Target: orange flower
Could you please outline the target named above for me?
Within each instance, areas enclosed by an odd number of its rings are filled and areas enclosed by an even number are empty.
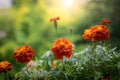
[[[91,30],[91,41],[103,41],[109,39],[110,35],[109,36],[109,32],[106,26],[104,25],[96,25],[92,27]]]
[[[61,18],[57,17],[54,17],[56,18],[52,18],[51,17],[50,22],[55,22]]]
[[[34,52],[32,48],[29,46],[21,46],[23,47],[19,47],[19,48],[15,50],[14,55],[14,59],[19,63],[27,63],[32,60],[33,56],[34,56]]]
[[[35,61],[31,60],[31,61],[27,63],[27,68],[30,69],[38,65],[37,64]]]
[[[55,60],[53,61],[52,62],[51,68],[54,68],[52,69],[56,68],[57,61]]]
[[[100,80],[112,80],[109,78],[103,78]]]
[[[102,24],[105,25],[110,24],[112,22],[109,20],[104,18],[104,19],[101,20]]]
[[[6,73],[7,71],[11,71],[12,69],[12,64],[7,61],[3,61],[1,62],[0,63],[0,73],[3,73],[1,72]]]
[[[93,26],[89,29],[87,29],[85,30],[83,35],[82,36],[85,40],[92,41],[92,42],[97,41],[103,41],[109,39],[110,35],[109,36],[109,32],[106,26],[104,25],[97,25]]]
[[[90,29],[86,29],[84,32],[84,34],[82,36],[84,39],[90,41],[91,40],[91,36],[90,36],[91,34],[91,30]]]
[[[56,18],[52,18],[51,17],[50,22],[54,22],[53,23],[57,34],[57,25],[58,27],[57,20],[61,19],[58,17],[54,17]]]
[[[52,51],[56,59],[61,60],[62,60],[64,55],[66,58],[70,58],[72,54],[72,43],[65,39],[66,38],[61,38],[57,40],[56,39],[55,43],[53,43],[52,47]]]

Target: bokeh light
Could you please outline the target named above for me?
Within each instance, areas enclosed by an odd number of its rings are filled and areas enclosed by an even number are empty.
[[[71,18],[73,17],[74,18],[78,16],[79,15],[83,14],[84,12],[84,8],[85,4],[89,1],[85,0],[53,0],[55,1],[51,0],[49,1],[45,1],[45,4],[47,8],[48,13],[48,17],[60,16],[59,17],[61,18],[62,22],[62,23],[66,24],[67,23],[72,23],[74,21],[76,21]]]

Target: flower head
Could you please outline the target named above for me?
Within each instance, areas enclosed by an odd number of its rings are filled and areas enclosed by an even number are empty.
[[[50,22],[54,22],[53,23],[57,34],[57,25],[58,27],[57,20],[61,19],[58,17],[54,17],[56,18],[52,18],[51,17]]]
[[[51,68],[54,68],[52,69],[56,68],[57,62],[56,60],[53,60],[51,66]]]
[[[6,73],[7,71],[11,71],[12,69],[12,64],[7,61],[3,61],[1,62],[0,63],[0,73]]]
[[[66,58],[70,58],[72,54],[72,43],[68,41],[68,40],[64,38],[59,38],[61,39],[58,39],[54,42],[56,43],[53,43],[52,47],[52,51],[56,59],[61,60],[62,60],[65,55]]]
[[[97,41],[103,41],[109,39],[110,35],[109,36],[109,32],[106,26],[104,25],[97,25],[93,26],[89,29],[87,29],[85,30],[83,35],[82,36],[85,40],[92,41],[92,42]]]
[[[54,17],[56,18],[52,18],[51,17],[50,22],[55,22],[61,18],[57,17]]]
[[[86,29],[84,32],[84,34],[82,36],[84,39],[90,41],[91,39],[91,29]]]
[[[102,24],[105,25],[110,24],[112,22],[109,20],[104,18],[104,19],[101,20]]]
[[[92,27],[91,30],[91,41],[103,41],[109,39],[110,35],[109,36],[109,32],[106,26],[104,25],[96,25]]]
[[[100,80],[112,80],[109,78],[103,78]]]
[[[32,48],[29,46],[24,46],[17,48],[14,53],[14,59],[19,63],[27,63],[32,60],[33,56],[34,56],[34,52]]]
[[[30,69],[38,65],[37,64],[36,62],[31,60],[31,61],[27,63],[27,68]]]

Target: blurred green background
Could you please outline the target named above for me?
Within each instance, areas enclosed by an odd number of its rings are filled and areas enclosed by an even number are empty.
[[[115,47],[115,46],[119,48],[120,46],[120,37],[119,33],[120,27],[120,0],[0,0],[0,61],[6,60],[10,61],[13,65],[13,69],[10,73],[10,75],[13,75],[21,69],[24,65],[19,64],[15,62],[13,58],[13,54],[14,50],[20,46],[27,45],[29,45],[34,49],[35,53],[35,57],[40,58],[40,56],[44,54],[47,51],[51,49],[51,46],[55,39],[63,37],[70,39],[71,36],[71,42],[73,42],[74,43],[76,47],[76,51],[79,51],[83,49],[88,45],[87,41],[83,40],[81,36],[86,28],[90,28],[92,26],[97,24],[101,24],[100,20],[104,18],[110,19],[113,22],[107,27],[109,28],[111,37],[108,41],[108,43]],[[56,34],[55,29],[53,23],[50,22],[50,18],[54,18],[52,17],[60,17],[60,19],[58,22],[58,34]],[[0,80],[2,80],[2,78],[3,74],[0,74]],[[72,34],[70,34],[70,30],[72,26]]]

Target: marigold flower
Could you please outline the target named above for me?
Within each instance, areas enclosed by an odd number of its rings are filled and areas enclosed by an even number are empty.
[[[104,18],[104,19],[101,20],[102,24],[105,25],[110,24],[112,22],[109,20]]]
[[[86,29],[84,32],[84,34],[82,36],[84,39],[90,41],[91,39],[91,29]]]
[[[23,63],[21,64],[26,63],[27,63],[32,60],[33,56],[34,56],[34,52],[32,48],[29,46],[23,46],[18,48],[17,48],[14,53],[14,59],[19,63]]]
[[[1,62],[0,63],[0,73],[6,73],[7,71],[11,71],[12,69],[12,64],[7,61],[3,61]]]
[[[35,61],[31,60],[31,61],[27,63],[27,68],[30,69],[36,66],[37,64]]]
[[[50,22],[55,22],[61,18],[57,17],[54,17],[56,18],[52,18],[51,17]]]
[[[59,38],[61,39],[58,39],[54,42],[56,43],[53,43],[52,47],[52,51],[56,59],[61,60],[62,60],[65,55],[66,58],[70,58],[72,54],[72,43],[68,41],[68,40],[64,38]]]
[[[103,78],[100,80],[112,80],[109,78]]]
[[[110,35],[109,36],[109,32],[106,26],[104,25],[97,25],[93,26],[89,29],[87,29],[85,30],[83,35],[82,36],[85,40],[92,41],[92,42],[97,41],[103,41],[109,39]]]
[[[51,17],[50,22],[54,22],[53,23],[57,34],[57,25],[58,27],[57,20],[61,19],[58,17],[54,17],[56,18],[52,18]]]
[[[104,25],[96,25],[92,27],[91,30],[91,36],[90,34],[91,38],[91,41],[103,41],[109,39],[110,35],[109,36],[109,32],[106,26]]]
[[[57,61],[55,60],[53,60],[52,63],[51,68],[56,68]]]

